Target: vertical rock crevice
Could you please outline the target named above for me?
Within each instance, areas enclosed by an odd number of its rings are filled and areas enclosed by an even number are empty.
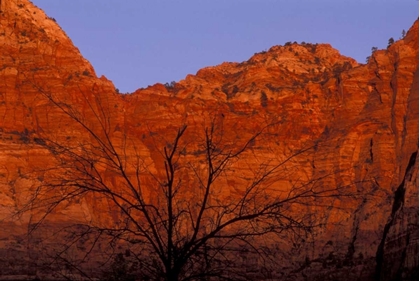
[[[375,281],[376,280],[378,281],[383,280],[384,275],[383,272],[383,268],[385,252],[385,244],[389,233],[392,226],[394,225],[397,213],[404,205],[405,189],[405,183],[408,178],[412,173],[416,162],[418,151],[414,151],[411,156],[406,169],[403,180],[394,193],[394,197],[392,209],[389,219],[384,228],[382,238],[377,250],[376,255]],[[401,268],[399,268],[397,274],[401,273]],[[393,280],[392,276],[386,276],[391,280]],[[403,266],[403,261],[401,261],[400,267]]]

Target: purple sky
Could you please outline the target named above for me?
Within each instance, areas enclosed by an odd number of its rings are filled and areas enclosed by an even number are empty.
[[[288,41],[319,43],[329,43],[344,55],[352,57],[363,63],[373,47],[386,48],[389,37],[400,38],[403,29],[408,30],[419,14],[419,2],[415,0],[164,0],[151,0],[147,1],[133,0],[32,0],[32,2],[45,11],[49,16],[54,17],[81,52],[93,65],[98,75],[104,75],[113,82],[120,92],[129,92],[159,82],[163,83],[182,79],[188,74],[195,74],[200,68],[219,64],[225,61],[241,62],[251,57],[254,53],[269,49],[272,45],[282,45]]]

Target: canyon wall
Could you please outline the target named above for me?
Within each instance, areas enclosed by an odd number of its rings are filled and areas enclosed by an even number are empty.
[[[105,110],[109,118],[110,137],[118,142],[127,134],[135,141],[141,157],[155,170],[164,168],[159,150],[164,138],[171,139],[179,127],[189,125],[184,138],[194,140],[213,121],[221,122],[226,130],[226,138],[241,144],[266,125],[273,124],[269,137],[258,139],[255,148],[261,157],[277,157],[279,162],[295,150],[312,148],[288,164],[289,182],[304,177],[310,180],[327,173],[333,175],[322,183],[326,187],[351,186],[356,199],[351,201],[337,200],[325,219],[327,226],[319,231],[314,252],[306,248],[296,257],[298,268],[289,271],[288,278],[312,280],[414,280],[418,274],[418,60],[418,19],[404,37],[384,50],[375,51],[365,65],[342,55],[328,44],[307,44],[287,43],[254,55],[247,61],[204,68],[172,85],[158,84],[124,95],[118,93],[111,81],[104,77],[97,77],[93,68],[53,19],[27,0],[2,0],[1,4],[0,25],[0,216],[3,226],[0,232],[0,275],[34,275],[40,266],[37,242],[28,236],[28,226],[42,215],[34,210],[23,212],[32,194],[43,181],[41,170],[57,164],[41,137],[48,135],[75,145],[82,140],[89,141],[89,136],[50,99],[75,107],[85,123],[94,126],[97,119],[92,108]],[[73,222],[84,224],[105,221],[110,213],[108,206],[90,197],[78,202],[70,202],[60,207],[46,219],[51,230]],[[243,159],[244,163],[258,163],[252,154]],[[230,184],[235,185],[239,180],[233,178]],[[236,166],[237,172],[247,173]]]

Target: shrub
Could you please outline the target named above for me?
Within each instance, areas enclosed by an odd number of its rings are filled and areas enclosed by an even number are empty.
[[[262,107],[265,107],[263,108],[267,107],[268,103],[267,105],[267,102],[268,101],[266,93],[263,91],[261,91],[260,103]]]
[[[168,89],[172,89],[176,86],[176,82],[174,81],[169,82],[171,83],[165,83],[164,86]]]
[[[393,38],[392,37],[388,40],[388,44],[387,48],[388,48],[395,42]]]

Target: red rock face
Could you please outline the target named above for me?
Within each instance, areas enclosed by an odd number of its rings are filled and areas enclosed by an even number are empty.
[[[90,139],[87,133],[47,99],[46,95],[76,108],[84,123],[95,128],[97,121],[91,108],[106,108],[111,138],[117,143],[126,136],[136,141],[138,151],[154,171],[163,170],[163,161],[158,149],[166,144],[164,138],[172,139],[177,128],[188,124],[185,140],[193,142],[213,119],[227,128],[225,138],[231,143],[241,144],[266,124],[276,124],[265,138],[258,139],[254,145],[259,159],[250,154],[241,163],[255,164],[262,159],[282,159],[294,150],[312,147],[310,151],[296,158],[287,168],[289,182],[303,178],[312,179],[325,174],[332,174],[322,184],[326,187],[351,186],[356,200],[337,200],[325,217],[326,226],[320,230],[313,251],[303,249],[295,259],[309,257],[309,261],[295,273],[297,280],[305,275],[320,276],[324,279],[374,280],[410,279],[418,264],[418,20],[405,36],[387,49],[374,52],[367,64],[358,64],[355,60],[341,55],[328,44],[290,44],[272,47],[269,51],[257,54],[243,63],[227,63],[202,69],[174,85],[157,84],[129,95],[118,95],[112,82],[103,77],[97,78],[93,69],[56,23],[28,1],[1,1],[0,27],[0,134],[0,218],[6,222],[0,233],[0,249],[16,253],[15,260],[36,261],[36,250],[29,239],[25,250],[20,240],[28,224],[39,218],[39,211],[27,212],[17,217],[13,215],[24,207],[36,187],[44,180],[38,170],[55,165],[53,154],[43,146],[41,136],[49,135],[73,145]],[[87,197],[78,202],[71,202],[61,207],[48,218],[53,228],[71,222],[110,222],[113,215],[105,201]],[[0,259],[9,268],[0,274],[18,274],[24,265],[9,266],[10,259]],[[234,187],[240,180],[232,176],[223,184]],[[240,163],[234,166],[236,173],[248,174]],[[194,148],[186,158],[194,160]],[[29,275],[34,267],[25,267]]]

